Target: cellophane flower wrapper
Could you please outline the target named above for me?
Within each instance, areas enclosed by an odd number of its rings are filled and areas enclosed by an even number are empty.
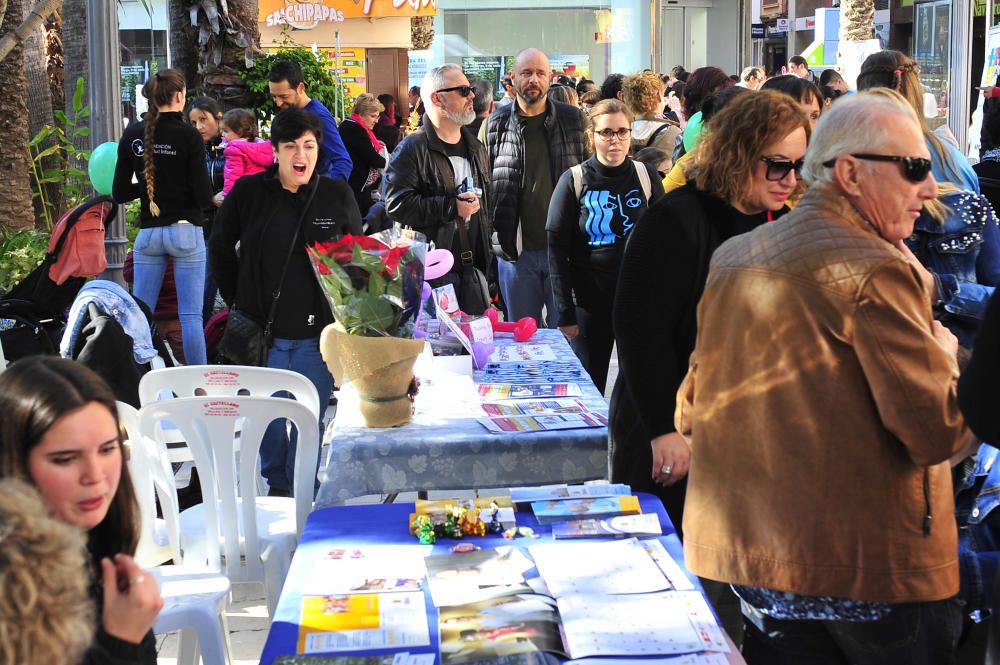
[[[349,335],[411,338],[423,284],[423,267],[428,245],[422,236],[406,237],[395,228],[368,236],[346,235],[337,241],[315,244],[307,248],[316,277],[330,305],[335,319]]]

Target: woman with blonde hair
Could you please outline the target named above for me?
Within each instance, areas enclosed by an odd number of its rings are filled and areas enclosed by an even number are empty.
[[[143,94],[149,101],[149,110],[143,121],[128,126],[119,142],[112,197],[118,204],[140,198],[139,232],[134,245],[134,295],[154,312],[169,257],[172,257],[185,359],[188,364],[200,365],[207,362],[203,323],[206,246],[202,227],[205,222],[204,210],[213,207],[213,189],[205,159],[205,143],[200,133],[185,121],[183,114],[186,98],[186,81],[177,70],[164,69],[151,76],[143,88]],[[132,182],[135,175],[140,184]]]
[[[665,86],[660,76],[652,72],[644,71],[625,77],[622,86],[622,98],[635,118],[632,124],[631,154],[647,147],[655,147],[672,153],[678,136],[681,131],[679,125],[664,118],[663,112],[666,105]],[[665,170],[669,172],[670,165]]]
[[[916,61],[901,52],[893,50],[883,50],[868,56],[862,65],[857,81],[858,92],[877,88],[889,88],[902,95],[917,115],[932,160],[932,174],[938,182],[950,182],[960,189],[981,193],[978,178],[967,159],[956,147],[938,137],[928,126],[924,114],[924,89],[919,77],[919,67]]]
[[[547,215],[548,259],[553,291],[559,312],[560,329],[566,334],[597,387],[604,392],[614,338],[611,322],[612,306],[625,243],[640,217],[663,192],[655,168],[628,158],[631,115],[623,103],[617,100],[603,100],[594,105],[587,119],[586,136],[594,154],[582,164],[563,173],[554,189]]]
[[[613,313],[613,319],[621,372],[611,400],[612,479],[631,484],[633,490],[655,493],[662,499],[673,523],[679,528],[682,523],[686,475],[690,458],[689,446],[674,427],[675,396],[684,377],[696,337],[696,308],[703,289],[712,252],[727,239],[755,228],[786,209],[786,202],[800,186],[799,173],[812,127],[798,102],[778,92],[762,91],[742,94],[723,107],[707,126],[687,169],[688,183],[663,198],[649,209],[633,232],[623,257]]]
[[[353,165],[348,181],[363,218],[373,204],[383,172],[388,160],[388,152],[384,143],[375,136],[374,129],[385,107],[374,94],[364,93],[357,97],[351,115],[340,124],[339,129],[340,133]]]

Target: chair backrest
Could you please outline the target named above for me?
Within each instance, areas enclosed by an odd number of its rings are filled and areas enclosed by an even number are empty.
[[[181,560],[179,526],[179,509],[176,484],[164,444],[140,434],[138,410],[128,404],[118,400],[117,407],[120,424],[124,431],[129,448],[129,468],[139,509],[141,522],[140,539],[136,554],[137,559],[143,566],[158,565],[172,558],[178,564]],[[168,543],[167,549],[157,543],[155,538],[157,524],[156,501],[159,497]]]
[[[150,402],[139,411],[139,432],[160,443],[164,442],[163,421],[171,423],[181,432],[191,451],[199,476],[205,510],[206,548],[204,552],[184,552],[184,563],[204,563],[218,568],[221,557],[225,557],[224,573],[232,580],[262,579],[263,570],[256,518],[256,489],[257,459],[262,438],[269,424],[276,419],[288,419],[299,431],[294,470],[294,487],[297,537],[301,533],[311,508],[317,469],[319,437],[315,414],[302,403],[282,398],[235,396],[210,396],[170,399]],[[238,427],[240,432],[238,445],[236,434]],[[245,567],[240,564],[245,554]]]
[[[175,395],[180,398],[199,396],[255,396],[270,397],[284,390],[315,413],[318,422],[320,399],[313,383],[302,374],[286,370],[246,366],[188,365],[188,366],[159,369],[145,374],[139,384],[139,398],[142,405]],[[330,399],[327,394],[323,399]]]

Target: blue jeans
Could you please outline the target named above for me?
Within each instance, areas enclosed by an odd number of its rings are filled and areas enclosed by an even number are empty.
[[[134,244],[134,296],[153,310],[159,296],[168,257],[173,257],[174,274],[178,301],[178,316],[181,326],[184,353],[186,364],[197,365],[207,363],[202,314],[206,252],[202,228],[189,223],[176,223],[168,226],[141,229]]]
[[[515,322],[521,318],[529,316],[535,318],[539,326],[554,328],[559,325],[558,316],[559,314],[551,284],[547,250],[527,250],[522,252],[516,262],[509,262],[501,258],[498,259],[500,287],[506,307],[507,320]],[[543,324],[542,309],[544,305],[546,312],[546,318]]]
[[[295,371],[306,377],[315,385],[319,398],[319,429],[321,443],[323,435],[323,419],[333,386],[333,378],[320,354],[317,338],[294,340],[276,338],[268,354],[268,367]],[[297,432],[293,425],[290,437],[284,420],[276,420],[269,425],[262,440],[260,451],[262,474],[269,487],[292,491],[294,476],[294,463],[297,446]],[[288,393],[282,392],[274,396],[289,397]]]

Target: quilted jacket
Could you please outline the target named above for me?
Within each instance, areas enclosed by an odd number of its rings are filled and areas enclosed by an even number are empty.
[[[933,336],[930,298],[914,268],[840,197],[814,189],[783,219],[726,242],[716,251],[698,311],[698,336],[688,375],[678,394],[677,430],[692,437],[692,461],[684,520],[686,562],[691,571],[709,579],[800,594],[897,603],[941,600],[955,595],[959,587],[956,533],[949,458],[963,447],[967,433],[956,402],[958,370],[955,355]]]
[[[518,104],[510,104],[496,110],[487,120],[486,135],[487,158],[491,169],[494,195],[491,210],[495,233],[494,253],[514,261],[519,254],[519,201],[523,180],[524,143],[521,132],[524,119],[518,112]],[[578,108],[548,99],[545,114],[544,127],[549,140],[550,163],[552,168],[552,182],[556,183],[563,172],[585,160],[587,156],[584,139],[582,114]]]

